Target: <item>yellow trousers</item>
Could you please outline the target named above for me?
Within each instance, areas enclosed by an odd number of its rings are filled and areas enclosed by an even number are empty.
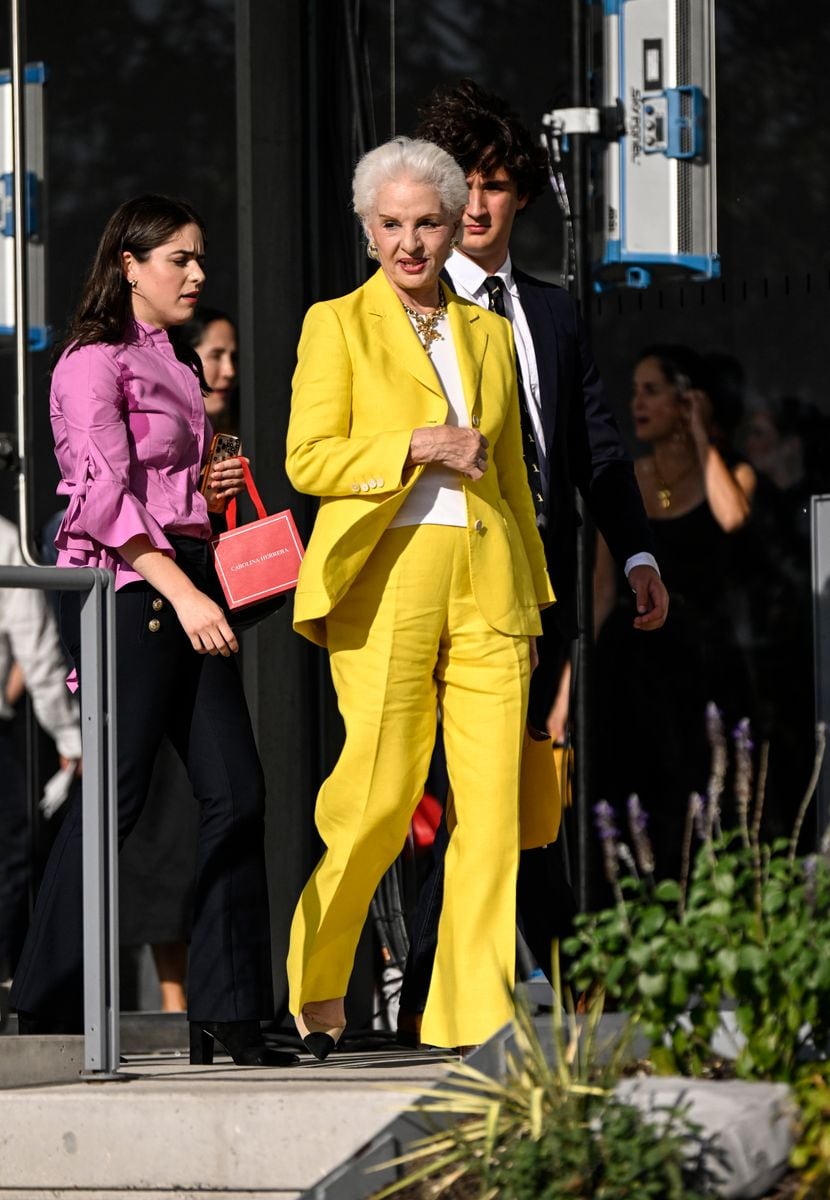
[[[448,771],[454,797],[455,823],[445,861],[445,889],[432,982],[422,1024],[422,1040],[440,1046],[475,1044],[485,1040],[512,1016],[520,763],[529,676],[528,638],[502,635],[483,621],[472,595],[465,528],[425,525],[388,530],[345,597],[326,619],[331,670],[346,733],[342,754],[317,797],[316,824],[326,849],[303,892],[294,915],[288,959],[291,1012],[297,1014],[306,1003],[345,995],[356,947],[377,884],[402,849],[412,814],[421,796],[436,735],[436,711],[440,705]]]

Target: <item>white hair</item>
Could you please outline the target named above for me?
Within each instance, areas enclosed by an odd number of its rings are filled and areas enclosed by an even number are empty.
[[[453,219],[459,219],[468,201],[468,190],[464,173],[453,157],[432,142],[399,136],[366,153],[358,162],[353,175],[353,207],[364,226],[375,211],[378,190],[387,182],[404,179],[434,187],[439,195],[443,210]]]

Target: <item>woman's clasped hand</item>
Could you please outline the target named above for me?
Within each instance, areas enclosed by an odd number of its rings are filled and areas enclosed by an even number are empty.
[[[488,457],[487,453],[488,441],[478,430],[443,425],[436,427],[415,430],[411,438],[408,462],[414,465],[438,463],[474,481],[481,479],[487,469]]]

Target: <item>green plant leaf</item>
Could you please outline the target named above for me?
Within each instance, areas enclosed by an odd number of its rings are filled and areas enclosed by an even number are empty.
[[[766,965],[767,957],[761,948],[756,946],[748,945],[740,948],[737,954],[738,965],[741,970],[757,974],[763,971]]]
[[[727,979],[731,979],[737,972],[739,963],[738,954],[736,951],[730,948],[721,948],[715,956],[715,961],[720,971]]]
[[[680,884],[674,880],[668,879],[659,882],[654,889],[654,898],[662,902],[669,904],[674,904],[680,901],[682,893]]]
[[[678,952],[673,956],[672,961],[673,966],[678,970],[686,974],[696,974],[700,969],[701,962],[700,956],[696,950],[692,949],[686,949]]]
[[[650,906],[638,914],[637,925],[638,935],[647,938],[653,937],[664,925],[667,914],[663,908],[656,906]]]
[[[650,998],[654,998],[665,993],[667,986],[667,977],[664,973],[652,974],[641,972],[637,977],[637,985],[641,994],[645,997]]]
[[[713,878],[713,886],[715,891],[719,896],[723,896],[729,898],[733,896],[735,892],[736,884],[735,878],[733,874],[723,869],[723,864],[715,874]]]
[[[689,992],[688,982],[682,973],[674,972],[671,977],[669,992],[669,1001],[675,1010],[679,1010],[684,1008],[688,1002]]]

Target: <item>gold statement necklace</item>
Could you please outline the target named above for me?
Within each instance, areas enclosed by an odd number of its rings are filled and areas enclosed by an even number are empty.
[[[402,302],[405,311],[414,321],[416,331],[425,349],[429,354],[432,343],[443,338],[443,334],[437,329],[438,322],[446,315],[447,310],[445,301],[442,294],[437,307],[433,312],[426,314],[418,312]]]
[[[655,454],[654,459],[654,466],[657,497],[661,507],[665,512],[671,508],[672,500],[672,488],[676,488],[679,483],[694,469],[694,464],[688,464],[677,476],[670,485],[665,480],[660,471]]]

